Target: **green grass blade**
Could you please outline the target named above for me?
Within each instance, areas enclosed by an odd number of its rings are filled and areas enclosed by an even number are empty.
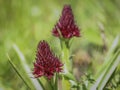
[[[114,57],[111,63],[105,73],[102,79],[101,80],[99,85],[98,86],[98,90],[103,90],[103,89],[108,81],[109,81],[110,78],[113,74],[118,65],[119,65],[120,61],[120,50],[119,50]]]
[[[24,69],[26,73],[30,73],[28,75],[28,77],[32,83],[36,90],[43,90],[41,85],[40,84],[37,80],[38,79],[32,78],[30,77],[34,77],[32,74],[30,69],[27,63],[26,64],[26,60],[24,56],[17,46],[17,44],[16,46],[14,43],[13,48],[17,54],[21,62],[22,66]]]
[[[113,73],[119,64],[120,62],[120,51],[119,49],[117,53],[116,51],[116,53],[110,61],[109,59],[110,63],[109,62],[108,66],[106,66],[105,70],[101,73],[99,77],[95,83],[91,88],[90,90],[96,90],[96,89],[99,90],[103,90],[103,89],[108,81],[109,81],[110,77],[114,74]],[[97,88],[98,88],[99,89],[97,89]]]
[[[22,75],[21,75],[17,69],[17,68],[11,60],[8,54],[7,53],[7,57],[9,62],[18,75],[22,80],[29,89],[32,89],[30,87],[24,79]]]
[[[105,73],[111,64],[112,61],[113,63],[113,57],[115,56],[114,53],[117,47],[118,49],[119,45],[120,37],[119,39],[120,36],[118,35],[113,42],[113,43],[109,51],[108,52],[107,56],[106,56],[104,64],[102,66],[98,72],[95,77],[96,78],[96,82],[91,86],[90,85],[91,90],[96,90],[96,89],[100,83],[105,74]]]
[[[116,36],[115,40],[114,40],[112,45],[109,50],[109,52],[108,52],[106,57],[105,58],[105,64],[109,62],[108,60],[110,59],[117,48],[118,46],[119,48],[120,42],[120,35],[119,35],[117,36]]]
[[[96,76],[96,78],[98,78],[100,74],[101,77],[101,73],[104,73],[106,68],[108,65],[109,63],[110,65],[109,61],[110,63],[109,59],[110,61],[111,59],[112,58],[115,51],[117,47],[119,47],[120,36],[118,35],[113,42],[113,43],[110,48],[108,52],[106,58],[105,56],[105,61],[100,69],[99,71],[98,69],[98,72]]]

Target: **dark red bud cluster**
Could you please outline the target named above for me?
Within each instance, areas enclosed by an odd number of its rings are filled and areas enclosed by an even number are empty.
[[[43,41],[41,41],[38,45],[36,57],[36,62],[34,64],[34,69],[33,73],[35,76],[36,77],[46,76],[48,79],[52,79],[51,78],[54,74],[55,73],[57,72],[58,73],[62,71],[62,67],[63,65],[58,58],[54,55],[50,49],[50,48],[47,42]]]
[[[74,36],[79,37],[80,35],[80,31],[74,20],[74,18],[71,7],[70,5],[65,5],[62,11],[62,14],[59,20],[55,26],[52,32],[54,36],[59,37],[63,36],[61,37],[66,38],[69,39],[67,38],[72,38]]]

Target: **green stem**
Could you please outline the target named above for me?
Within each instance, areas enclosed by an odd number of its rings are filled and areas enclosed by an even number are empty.
[[[65,65],[64,66],[65,70],[69,70],[67,71],[72,72],[72,60],[71,62],[69,58],[70,56],[69,48],[68,45],[64,42],[66,41],[61,41],[61,45],[62,49],[61,47],[62,51],[62,61]]]
[[[58,90],[58,74],[56,72],[54,76],[49,82],[52,87],[52,90]]]
[[[49,79],[48,81],[52,89],[53,90],[54,90],[54,82],[53,77],[50,81]]]
[[[58,74],[56,72],[55,79],[55,86],[54,90],[58,90]]]
[[[65,41],[64,39],[60,39],[61,46],[62,58],[61,56],[62,62],[64,65],[63,69],[64,68],[65,75],[64,74],[62,77],[62,81],[61,79],[62,85],[62,90],[70,90],[71,89],[70,82],[64,78],[66,77],[64,76],[70,73],[71,71],[72,73],[72,61],[70,61],[70,57],[69,44],[69,40]],[[67,85],[69,86],[66,86]]]

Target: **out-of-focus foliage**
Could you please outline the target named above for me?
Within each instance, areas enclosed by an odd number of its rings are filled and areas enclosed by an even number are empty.
[[[39,41],[44,39],[49,41],[52,47],[56,53],[60,56],[59,43],[58,39],[57,39],[51,35],[51,31],[59,17],[64,4],[70,4],[72,7],[76,22],[81,29],[81,37],[79,38],[74,38],[71,42],[71,51],[74,55],[74,73],[77,79],[84,73],[83,71],[89,72],[93,74],[94,75],[103,63],[105,57],[109,50],[111,45],[113,44],[112,42],[116,36],[116,35],[120,34],[120,0],[51,0],[47,1],[39,0],[0,0],[0,90],[16,90],[20,87],[20,90],[29,90],[28,88],[14,70],[8,61],[8,59],[6,56],[7,52],[8,53],[12,61],[16,64],[17,68],[21,73],[23,75],[25,74],[24,70],[22,70],[22,65],[21,65],[18,57],[15,53],[11,48],[14,43],[18,46],[21,51],[26,58],[26,63],[32,68],[30,68],[32,73],[33,61],[35,58],[36,47]],[[112,83],[113,87],[117,85],[114,84],[116,75],[115,76],[112,81]],[[114,52],[115,53],[120,47],[120,43]],[[119,80],[118,82],[115,84],[118,84]],[[25,73],[28,74],[30,73]]]

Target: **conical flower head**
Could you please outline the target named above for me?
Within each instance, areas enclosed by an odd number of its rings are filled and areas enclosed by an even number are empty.
[[[63,65],[59,60],[52,52],[47,42],[45,41],[41,41],[38,45],[36,57],[36,62],[34,64],[34,69],[33,73],[35,76],[36,77],[46,76],[49,80],[54,74],[54,73],[58,72],[56,73],[62,72],[62,67]]]
[[[61,37],[66,38],[69,39],[67,38],[72,38],[74,36],[79,37],[80,35],[80,31],[74,20],[74,18],[71,7],[70,5],[65,5],[62,11],[62,14],[58,22],[55,26],[52,32],[54,36],[59,37],[63,36]]]

